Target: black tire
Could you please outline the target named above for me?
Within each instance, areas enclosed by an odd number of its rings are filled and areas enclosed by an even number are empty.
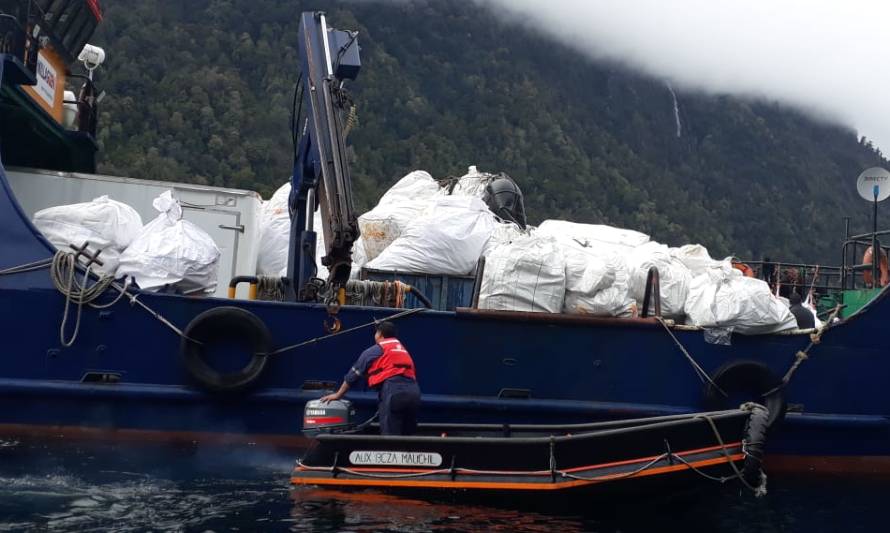
[[[751,413],[746,424],[744,438],[746,454],[742,471],[743,478],[751,487],[759,487],[763,481],[762,462],[767,434],[770,424],[770,412],[760,405],[750,405]]]
[[[705,407],[709,410],[717,410],[737,408],[741,403],[749,401],[765,406],[769,411],[768,426],[772,427],[778,424],[783,420],[787,410],[787,405],[783,391],[779,390],[765,397],[764,394],[772,390],[779,385],[780,381],[765,364],[757,361],[745,360],[739,360],[730,362],[722,366],[712,375],[712,380],[731,397],[727,398],[711,384],[707,385],[704,399]]]
[[[246,390],[258,380],[267,365],[271,334],[263,322],[253,313],[237,307],[224,306],[214,308],[201,313],[188,324],[181,345],[181,353],[187,370],[196,381],[209,390],[219,392],[232,392]],[[244,339],[252,351],[251,359],[245,367],[238,371],[229,373],[221,373],[208,364],[205,353],[206,345],[192,342],[191,339],[207,344],[234,336]]]

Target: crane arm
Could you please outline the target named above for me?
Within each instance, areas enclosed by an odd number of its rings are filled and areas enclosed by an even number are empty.
[[[315,209],[320,208],[325,247],[322,263],[329,268],[328,285],[334,289],[344,286],[350,275],[352,245],[360,236],[353,203],[350,172],[347,157],[345,137],[354,109],[352,101],[344,87],[346,80],[355,80],[360,69],[359,48],[355,33],[328,28],[324,12],[308,12],[301,15],[298,44],[302,71],[298,106],[301,111],[295,111],[295,160],[289,205],[292,216],[291,233],[287,275],[292,289],[291,298],[300,301],[314,300],[316,296],[312,279],[316,276],[315,247],[318,230],[312,226]]]

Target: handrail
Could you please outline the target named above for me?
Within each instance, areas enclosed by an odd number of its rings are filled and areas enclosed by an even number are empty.
[[[660,279],[657,267],[653,266],[648,271],[647,275],[643,306],[641,313],[641,318],[648,318],[650,302],[654,300],[654,317],[662,317],[660,294]]]

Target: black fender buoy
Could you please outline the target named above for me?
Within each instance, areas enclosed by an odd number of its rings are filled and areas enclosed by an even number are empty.
[[[774,389],[780,384],[780,380],[775,376],[768,366],[760,362],[751,360],[739,360],[726,363],[722,366],[712,375],[712,379],[717,386],[729,395],[728,399],[710,383],[706,386],[704,399],[705,407],[709,410],[718,410],[736,408],[743,402],[753,402],[764,405],[769,412],[768,426],[772,427],[782,421],[788,408],[783,390],[779,389],[764,398],[764,394]]]
[[[205,311],[194,318],[185,329],[181,345],[181,353],[187,370],[195,380],[209,390],[230,392],[244,390],[254,383],[262,374],[267,364],[271,335],[265,324],[254,314],[241,308],[229,306],[221,306]],[[236,341],[251,350],[251,358],[244,368],[234,372],[220,372],[208,363],[206,350],[208,346],[224,341]]]
[[[759,487],[763,485],[765,477],[762,468],[762,464],[767,434],[770,424],[770,411],[765,407],[755,403],[745,404],[742,408],[750,412],[744,431],[744,444],[745,458],[741,474],[748,485],[752,487]]]

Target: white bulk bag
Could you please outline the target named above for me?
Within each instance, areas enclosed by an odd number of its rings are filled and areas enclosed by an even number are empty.
[[[705,272],[709,268],[721,267],[724,262],[728,262],[728,260],[720,261],[711,258],[706,247],[699,244],[688,244],[677,248],[670,248],[669,252],[672,257],[685,265],[689,270],[693,277]]]
[[[366,264],[367,268],[379,270],[452,275],[465,275],[472,272],[495,227],[494,217],[482,201],[473,197],[442,196],[438,198],[428,212],[408,226],[402,235],[393,242],[378,256]],[[363,235],[367,250],[368,235]]]
[[[586,314],[596,316],[628,317],[633,315],[636,309],[634,300],[629,296],[628,277],[628,268],[625,260],[621,255],[611,254],[602,259],[606,272],[605,276],[597,271],[598,265],[590,270],[585,269],[579,282],[573,282],[572,290],[569,290],[569,281],[574,274],[570,274],[569,258],[567,256],[567,287],[564,308],[565,312],[575,314]],[[599,287],[593,290],[589,287]],[[604,282],[611,280],[608,284]]]
[[[218,282],[218,266],[220,251],[210,236],[195,224],[182,219],[182,207],[172,196],[172,192],[167,190],[154,200],[152,206],[161,213],[154,220],[148,223],[122,254],[117,272],[117,277],[132,277],[141,289],[156,290],[166,285],[176,284],[181,291],[191,293],[195,289],[202,289],[206,293],[214,292]]]
[[[556,240],[548,236],[533,234],[518,237],[510,243],[499,245],[487,256],[481,284],[478,307],[482,309],[517,311],[561,313],[565,291],[565,260]]]
[[[662,315],[670,317],[681,317],[684,313],[684,306],[686,301],[691,277],[689,269],[680,261],[672,257],[668,247],[653,241],[634,248],[627,257],[629,272],[629,280],[630,294],[636,301],[639,306],[643,304],[648,273],[651,267],[657,267],[659,275],[661,308]]]
[[[560,246],[565,258],[566,266],[566,291],[591,296],[598,291],[609,286],[614,282],[615,274],[605,262],[612,254],[605,254],[597,253],[595,249],[582,246],[573,241],[568,242],[560,242]]]
[[[383,195],[375,208],[359,217],[358,221],[367,260],[375,259],[383,250],[404,233],[408,226],[415,221],[429,208],[440,193],[440,187],[428,172],[416,170],[402,178]]]
[[[688,323],[696,326],[730,328],[736,332],[746,334],[757,334],[781,331],[796,328],[796,321],[786,304],[772,294],[767,283],[762,280],[743,276],[741,272],[728,266],[713,268],[691,279],[685,310]]]
[[[512,222],[495,220],[494,228],[489,240],[486,244],[482,254],[486,256],[495,248],[503,244],[507,244],[520,237],[527,234],[531,231],[530,227],[525,230],[521,229],[518,225]]]
[[[82,246],[85,242],[89,242],[91,251],[102,250],[99,259],[103,262],[104,266],[93,265],[93,270],[106,274],[113,274],[116,270],[121,252],[139,235],[143,228],[141,217],[133,208],[126,204],[112,200],[107,196],[101,196],[89,202],[51,207],[37,212],[34,216],[33,223],[56,248],[63,251],[71,251],[68,245]]]
[[[260,241],[257,268],[258,275],[284,277],[287,273],[287,260],[290,241],[291,219],[289,213],[289,197],[292,183],[288,182],[280,187],[268,202],[264,202],[260,216]],[[317,277],[324,279],[328,278],[328,270],[320,261],[326,252],[322,225],[321,210],[319,209],[314,213],[313,226],[316,233],[316,251]]]
[[[360,277],[361,270],[367,262],[363,240],[364,239],[360,236],[353,244],[351,256],[352,262],[352,266],[350,274],[350,279],[359,279]]]
[[[636,231],[604,225],[584,224],[560,220],[546,220],[537,228],[540,233],[550,235],[561,240],[573,240],[583,246],[607,252],[626,253],[632,249],[647,243],[650,239],[648,235]]]
[[[269,201],[264,202],[260,213],[259,234],[260,239],[257,263],[257,274],[265,276],[281,276],[282,272],[286,272],[291,222],[289,214],[288,202],[291,188],[290,181],[277,189]]]
[[[497,177],[492,174],[479,172],[476,166],[470,166],[467,173],[458,180],[451,192],[452,195],[465,196],[473,196],[481,199],[484,195],[486,186]]]

